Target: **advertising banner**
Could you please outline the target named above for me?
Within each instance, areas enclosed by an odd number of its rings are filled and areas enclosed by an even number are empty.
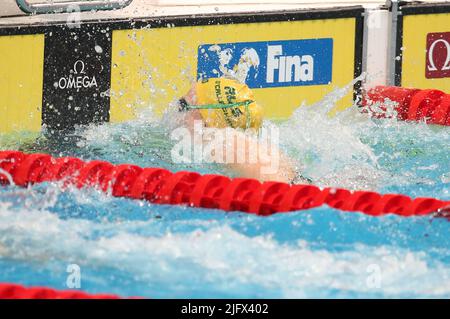
[[[445,4],[414,5],[412,4],[401,7],[402,16],[399,16],[397,44],[396,85],[408,87],[441,89],[447,93],[450,89],[450,4]]]

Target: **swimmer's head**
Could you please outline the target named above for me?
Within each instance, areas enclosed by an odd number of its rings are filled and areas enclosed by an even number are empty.
[[[262,111],[260,106],[256,103],[252,92],[247,85],[243,84],[231,79],[223,78],[212,78],[200,81],[195,84],[184,98],[180,99],[179,106],[181,111],[198,110],[207,127],[212,127],[223,128],[228,127],[244,129],[252,129],[259,130],[262,122]]]

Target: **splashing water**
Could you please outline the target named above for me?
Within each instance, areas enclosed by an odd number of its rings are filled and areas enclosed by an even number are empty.
[[[44,285],[67,290],[67,265],[78,264],[81,270],[81,289],[92,293],[105,292],[128,296],[167,297],[324,297],[450,297],[450,255],[449,222],[444,218],[387,216],[375,218],[358,213],[345,213],[326,207],[263,218],[250,215],[184,207],[159,205],[108,196],[92,189],[69,189],[63,192],[57,183],[46,183],[25,189],[13,186],[0,187],[0,282],[14,282],[30,285]],[[374,120],[358,112],[355,106],[333,117],[327,115],[339,99],[347,93],[348,88],[337,89],[316,105],[299,107],[291,119],[279,125],[282,149],[298,161],[299,168],[319,185],[371,189],[383,192],[398,192],[413,196],[430,196],[448,200],[450,181],[450,139],[449,128],[428,126],[422,123],[401,123],[394,119]],[[206,173],[233,174],[219,165],[174,164],[169,154],[174,142],[169,139],[171,128],[178,126],[177,114],[169,111],[162,120],[148,113],[131,122],[118,124],[105,124],[78,129],[73,135],[57,141],[21,133],[13,137],[0,136],[0,149],[16,149],[47,152],[55,156],[70,155],[90,159],[104,159],[112,162],[164,167],[175,171],[188,169]],[[276,125],[266,121],[265,126]]]
[[[369,145],[363,143],[361,139],[361,130],[355,123],[362,120],[357,118],[360,115],[355,106],[346,112],[342,112],[332,118],[328,114],[338,101],[347,94],[353,83],[344,88],[335,90],[316,105],[300,107],[287,122],[281,125],[281,130],[280,134],[287,149],[296,153],[295,158],[302,162],[306,173],[321,186],[338,186],[352,188],[375,188],[374,180],[379,178],[380,172],[377,162],[377,156]],[[290,138],[295,131],[302,133],[296,135],[295,139]],[[371,176],[374,181],[370,182]],[[359,178],[360,182],[356,183]]]

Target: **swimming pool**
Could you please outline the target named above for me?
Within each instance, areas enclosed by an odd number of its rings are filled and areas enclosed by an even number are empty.
[[[63,191],[57,183],[43,183],[23,189],[14,186],[0,187],[0,281],[67,289],[67,281],[72,265],[78,265],[81,272],[80,289],[92,293],[106,292],[126,296],[193,298],[209,297],[278,298],[309,297],[332,298],[357,297],[450,297],[450,279],[449,222],[446,218],[385,216],[373,217],[358,213],[339,211],[326,206],[298,212],[261,217],[234,212],[155,204],[108,196],[94,189],[70,189]],[[450,128],[416,123],[397,122],[393,119],[370,119],[353,107],[333,118],[325,115],[335,102],[330,97],[318,105],[299,108],[289,121],[279,124],[264,122],[266,126],[279,126],[282,149],[302,163],[302,172],[320,186],[332,186],[400,193],[415,197],[425,196],[450,200]],[[168,113],[162,120],[147,113],[137,120],[120,124],[104,124],[81,129],[59,141],[24,133],[0,136],[0,149],[17,149],[29,152],[43,152],[58,156],[68,155],[89,159],[101,159],[116,163],[133,163],[141,166],[162,167],[175,171],[184,170],[231,175],[218,165],[179,165],[171,162],[170,150],[174,142],[168,137],[175,117]]]

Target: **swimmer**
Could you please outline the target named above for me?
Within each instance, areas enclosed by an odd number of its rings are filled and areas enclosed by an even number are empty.
[[[293,160],[288,157],[277,148],[273,146],[269,147],[259,141],[256,134],[250,134],[260,131],[262,123],[262,107],[256,103],[252,92],[246,85],[227,78],[210,78],[193,84],[188,93],[179,100],[178,105],[179,111],[184,113],[183,123],[192,129],[196,121],[202,121],[204,127],[221,129],[230,128],[234,129],[233,134],[236,138],[246,140],[244,152],[247,160],[251,151],[259,150],[266,154],[271,154],[268,159],[277,163],[269,163],[265,160],[261,160],[260,156],[256,156],[256,162],[246,163],[239,163],[235,161],[225,164],[230,169],[237,173],[241,177],[257,179],[261,181],[276,181],[288,183],[304,184],[310,182],[295,171]],[[237,143],[233,143],[231,149],[233,154],[232,158],[237,158],[238,148]],[[268,172],[263,168],[275,164],[276,170]],[[227,141],[223,145],[225,154]]]

